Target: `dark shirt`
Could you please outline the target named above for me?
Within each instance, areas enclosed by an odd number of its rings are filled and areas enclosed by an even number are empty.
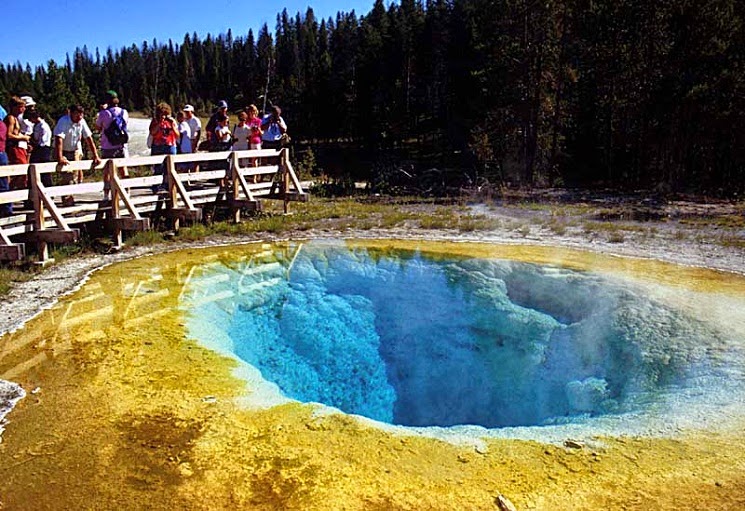
[[[207,133],[207,136],[214,144],[215,140],[215,130],[217,127],[218,118],[221,114],[220,109],[219,111],[214,112],[210,118],[205,128],[205,132]]]

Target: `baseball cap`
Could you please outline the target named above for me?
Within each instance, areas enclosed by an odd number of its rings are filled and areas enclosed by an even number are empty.
[[[183,107],[183,111],[188,112],[194,112],[194,108],[192,105],[188,104]]]
[[[105,95],[109,98],[118,98],[118,95],[116,91],[112,90],[108,90]]]
[[[24,101],[26,107],[36,105],[36,103],[31,96],[22,96],[20,99]]]
[[[226,101],[224,100],[220,100],[218,103],[218,108],[228,108],[228,105]]]

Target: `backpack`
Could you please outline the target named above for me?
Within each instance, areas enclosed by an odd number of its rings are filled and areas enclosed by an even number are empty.
[[[105,134],[109,142],[113,145],[122,145],[128,142],[129,138],[126,121],[122,115],[114,115],[112,111],[112,120],[104,131]]]

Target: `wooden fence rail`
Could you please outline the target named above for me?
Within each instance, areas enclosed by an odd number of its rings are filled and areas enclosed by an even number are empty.
[[[64,166],[54,163],[0,166],[0,177],[27,176],[28,187],[24,189],[0,192],[0,205],[10,204],[15,209],[13,213],[0,219],[0,261],[11,261],[26,258],[26,243],[35,243],[38,261],[49,261],[48,243],[71,243],[79,240],[81,224],[95,222],[112,234],[116,247],[123,244],[123,232],[151,229],[153,218],[165,217],[170,219],[175,230],[183,220],[201,220],[205,206],[228,208],[232,221],[239,222],[242,210],[260,211],[264,199],[282,200],[285,213],[290,201],[306,201],[308,197],[292,167],[287,149],[186,154],[109,159],[96,166],[90,161],[77,161]],[[88,179],[84,183],[44,186],[42,175],[78,171],[101,172],[102,177],[95,181]],[[201,167],[194,173],[195,166]]]

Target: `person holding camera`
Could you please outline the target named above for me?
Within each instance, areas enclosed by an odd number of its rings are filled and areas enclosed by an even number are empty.
[[[149,125],[149,132],[152,137],[151,155],[172,154],[177,154],[177,144],[180,133],[176,119],[172,115],[172,111],[169,103],[161,102],[156,107],[154,116]]]
[[[165,102],[161,102],[156,106],[154,115],[149,126],[149,132],[152,138],[151,155],[173,155],[177,154],[177,146],[180,135],[180,133],[176,119],[172,115],[172,110],[170,105]],[[159,187],[154,187],[154,192],[165,189],[166,177],[164,174],[165,164],[161,164],[153,168],[153,175],[164,175],[163,184]]]
[[[224,116],[228,117],[228,103],[224,100],[220,100],[215,111],[209,119],[205,129],[207,144],[207,149],[211,151],[219,150],[214,147],[217,143],[215,136],[216,129],[218,128],[218,119]]]
[[[279,149],[283,146],[283,142],[287,139],[287,126],[284,120],[281,116],[281,108],[275,105],[271,107],[271,112],[264,117],[261,124],[261,129],[263,129],[262,142],[262,148],[267,149]]]

